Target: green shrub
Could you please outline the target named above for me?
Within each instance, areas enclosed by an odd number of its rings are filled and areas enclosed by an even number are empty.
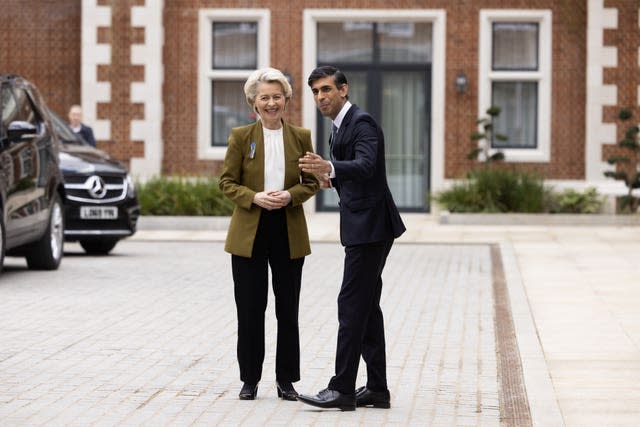
[[[586,188],[584,192],[580,192],[572,189],[568,189],[558,193],[551,193],[547,203],[548,211],[552,213],[599,213],[604,205],[605,197],[598,194],[596,188]]]
[[[202,216],[223,216],[230,215],[233,210],[233,204],[223,195],[218,186],[218,180],[214,178],[162,177],[158,177],[136,186],[142,215],[173,215]]]
[[[442,207],[451,212],[481,212],[486,213],[509,212],[534,213],[543,211],[547,191],[544,187],[542,177],[533,173],[509,169],[486,167],[482,167],[469,173],[466,181],[455,184],[451,188],[436,194],[433,199]]]
[[[526,213],[541,212],[544,206],[545,194],[543,179],[540,175],[518,170],[493,168],[481,168],[470,172],[470,179],[476,183],[476,189],[483,201],[483,212],[517,212]]]
[[[457,183],[448,189],[435,194],[432,198],[441,207],[451,212],[464,213],[475,213],[484,211],[483,201],[480,195],[475,189],[475,183],[468,181]]]
[[[451,212],[462,213],[546,213],[599,213],[605,201],[603,196],[599,195],[595,188],[589,188],[582,192],[570,189],[557,193],[544,186],[542,177],[536,174],[514,170],[485,167],[475,170],[468,174],[468,179],[455,184],[450,188],[436,194],[433,198],[442,208]]]

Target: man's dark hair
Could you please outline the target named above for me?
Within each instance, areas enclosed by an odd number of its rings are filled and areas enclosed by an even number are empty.
[[[322,78],[329,77],[333,77],[335,85],[339,90],[343,85],[348,84],[347,79],[343,72],[334,66],[327,65],[318,67],[311,72],[308,79],[308,85],[311,87],[314,82]],[[347,97],[348,100],[348,94]]]

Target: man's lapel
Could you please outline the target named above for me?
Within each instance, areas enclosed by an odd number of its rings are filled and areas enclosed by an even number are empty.
[[[351,122],[351,120],[357,107],[354,103],[347,112],[339,128],[335,139],[332,143],[332,152],[334,157],[338,160],[344,160],[344,153],[343,138],[346,134]]]

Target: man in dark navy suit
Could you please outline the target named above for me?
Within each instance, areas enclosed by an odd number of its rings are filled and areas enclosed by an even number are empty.
[[[82,123],[82,110],[80,105],[71,105],[68,115],[69,119],[69,125],[73,132],[80,135],[85,141],[94,147],[96,147],[96,143],[92,129],[92,128]]]
[[[332,119],[333,129],[330,141],[330,162],[316,154],[308,152],[299,162],[301,170],[316,174],[323,188],[335,187],[339,197],[341,243],[345,248],[344,274],[338,301],[339,328],[334,375],[326,388],[314,396],[300,395],[298,400],[317,407],[353,410],[358,406],[390,407],[390,395],[387,387],[384,324],[380,301],[383,269],[394,240],[404,232],[405,228],[388,186],[386,175],[383,132],[372,116],[348,101],[348,83],[344,74],[333,66],[315,68],[308,79],[316,104],[322,115]],[[361,355],[367,366],[367,384],[355,391],[355,383]]]

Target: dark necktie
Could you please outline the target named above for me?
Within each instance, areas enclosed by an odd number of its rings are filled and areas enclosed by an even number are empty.
[[[338,128],[334,125],[332,125],[332,129],[329,141],[330,153],[331,160],[333,160],[333,143],[335,140],[337,134]]]

